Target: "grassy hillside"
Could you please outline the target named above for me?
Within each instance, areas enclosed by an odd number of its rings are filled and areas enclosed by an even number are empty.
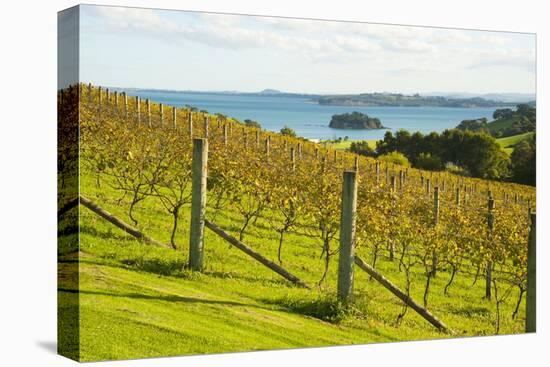
[[[490,133],[494,133],[499,130],[508,128],[512,126],[514,122],[518,121],[519,117],[514,116],[514,117],[507,119],[494,120],[488,123],[487,127]]]
[[[512,153],[515,145],[521,141],[522,141],[529,138],[530,137],[535,133],[531,132],[527,132],[529,133],[520,134],[508,137],[496,139],[497,141],[500,145],[508,154]]]
[[[226,243],[212,232],[206,231],[206,271],[201,274],[182,269],[187,262],[188,208],[183,213],[177,251],[144,245],[88,210],[82,207],[80,265],[81,357],[84,361],[239,351],[442,338],[450,337],[439,332],[410,309],[400,326],[395,322],[403,304],[384,288],[359,270],[356,271],[356,310],[341,316],[341,322],[329,322],[322,319],[332,314],[329,294],[335,294],[336,265],[329,270],[327,286],[310,291],[296,287]],[[457,332],[455,336],[490,335],[494,333],[495,303],[482,300],[485,285],[480,281],[473,287],[469,278],[460,278],[451,286],[449,296],[442,294],[450,274],[442,273],[433,280],[431,310]],[[315,284],[322,267],[318,257],[320,249],[316,241],[291,233],[283,254],[283,266],[311,284]],[[151,201],[137,208],[137,216],[149,235],[168,242],[169,222],[162,206]],[[246,242],[269,258],[276,260],[277,236],[261,218],[247,233]],[[85,195],[101,202],[106,209],[124,219],[121,207],[128,204],[127,199],[118,204],[117,193],[103,185],[99,190],[93,177],[83,177],[82,190]],[[500,333],[522,333],[524,318],[524,304],[518,318],[514,321],[508,316],[513,312],[514,304],[511,300],[501,305],[504,315]],[[376,268],[404,288],[396,264],[383,256]],[[207,214],[227,231],[235,233],[232,221],[236,213],[228,212]],[[412,277],[414,298],[422,300],[423,274],[415,273]],[[69,284],[59,284],[60,297],[69,296],[75,289]],[[358,253],[367,260],[369,255],[359,248]]]

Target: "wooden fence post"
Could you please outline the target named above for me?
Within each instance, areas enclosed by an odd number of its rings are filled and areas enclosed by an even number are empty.
[[[204,225],[206,206],[207,172],[208,148],[208,141],[205,139],[193,139],[192,181],[191,220],[190,223],[190,237],[189,266],[192,270],[201,271],[203,267],[204,237]]]
[[[339,300],[347,303],[351,301],[353,294],[354,272],[353,266],[355,261],[354,257],[355,237],[356,230],[355,225],[356,217],[357,193],[356,172],[352,171],[345,171],[343,175],[342,203],[341,210],[340,233],[340,247],[339,252],[338,275],[337,294]]]
[[[298,153],[298,158],[301,159],[302,157],[302,144],[300,143],[298,143],[297,150],[298,150],[297,155]]]
[[[531,212],[531,226],[529,234],[527,266],[527,285],[526,308],[526,320],[525,331],[528,333],[536,332],[536,214]]]
[[[98,87],[98,120],[101,116],[102,104],[102,89],[101,87],[102,86]]]
[[[354,165],[353,170],[358,173],[359,169],[359,158],[357,155],[354,160]]]
[[[488,246],[492,247],[493,238],[492,234],[494,226],[494,215],[493,211],[494,207],[494,200],[492,196],[489,196],[488,201],[488,208],[487,221],[489,232],[489,237],[491,242]],[[493,264],[490,259],[487,264],[486,273],[485,298],[489,300],[491,299],[492,295],[491,289],[492,285],[492,276]],[[489,195],[493,194],[489,191]]]
[[[439,196],[439,187],[435,185],[434,190],[434,206],[433,210],[434,222],[434,228],[436,228],[438,224],[439,220],[440,205]],[[434,250],[432,256],[432,271],[431,276],[435,278],[437,273],[438,259],[438,255],[436,250]]]
[[[115,109],[119,110],[118,109],[118,93],[116,90],[114,93],[114,101]]]
[[[294,172],[296,167],[295,161],[296,159],[295,154],[295,150],[292,146],[290,149],[290,154],[291,164],[292,172]]]
[[[150,100],[148,99],[146,99],[146,103],[147,119],[148,126],[150,127],[152,126],[151,121],[151,115]]]
[[[163,125],[163,118],[164,112],[163,105],[161,102],[159,105],[159,112],[160,124],[161,128]]]
[[[431,189],[431,183],[430,179],[426,179],[426,194],[429,195],[430,195]]]
[[[177,107],[173,106],[172,109],[172,116],[173,128],[176,129],[177,129]]]
[[[460,188],[458,187],[456,188],[455,197],[455,202],[458,207],[460,204]]]
[[[391,192],[395,192],[396,190],[396,177],[392,175],[390,179],[390,186]]]
[[[137,122],[139,125],[141,121],[140,106],[140,99],[137,95],[135,98],[136,104],[136,114]]]
[[[256,132],[256,148],[259,149],[260,145],[260,132],[258,129]]]
[[[123,92],[123,99],[124,109],[125,119],[128,119],[128,104],[127,93],[125,92]]]
[[[188,122],[188,130],[190,138],[193,139],[193,122],[192,113],[191,109],[189,109]]]
[[[92,100],[92,86],[90,82],[88,85],[88,90],[87,88],[88,94],[88,103],[91,104]]]
[[[375,165],[376,182],[379,183],[380,181],[380,162],[376,162]]]
[[[209,125],[208,116],[205,115],[204,118],[204,138],[207,139],[209,138]]]
[[[228,140],[228,126],[229,125],[225,124],[223,126],[223,142],[225,146],[227,146]]]
[[[270,136],[268,136],[265,140],[265,153],[268,158],[270,154]]]

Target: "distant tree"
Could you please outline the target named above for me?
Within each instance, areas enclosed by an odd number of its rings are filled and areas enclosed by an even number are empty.
[[[369,145],[368,141],[355,141],[357,142],[352,142],[349,148],[349,151],[358,154],[366,156],[374,157],[375,156],[375,152],[373,148]]]
[[[461,122],[457,127],[456,125],[456,129],[462,130],[479,131],[488,131],[487,126],[487,119],[485,118],[479,118],[481,119],[465,120],[461,121]]]
[[[246,126],[256,128],[261,129],[261,124],[258,122],[253,120],[247,119],[245,119],[244,122]]]
[[[443,165],[441,158],[435,155],[430,154],[432,153],[428,153],[422,152],[424,153],[420,153],[416,160],[416,167],[421,169],[430,170],[442,170],[444,166]]]
[[[512,179],[516,182],[536,186],[536,138],[534,134],[531,138],[521,141],[515,146],[511,156]]]
[[[511,109],[507,108],[502,108],[504,109],[496,109],[493,114],[493,118],[496,120],[499,120],[508,119],[512,118],[514,113]]]
[[[296,133],[295,133],[294,129],[291,128],[285,125],[280,131],[281,134],[285,136],[296,137]]]

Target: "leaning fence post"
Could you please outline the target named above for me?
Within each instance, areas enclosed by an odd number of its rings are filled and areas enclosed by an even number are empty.
[[[527,270],[527,286],[526,309],[526,321],[525,330],[527,333],[536,332],[536,214],[531,212],[531,226],[529,234],[528,247]]]
[[[352,301],[354,276],[353,267],[354,261],[356,208],[357,194],[356,171],[345,171],[343,175],[342,203],[341,210],[340,233],[340,248],[339,253],[338,276],[337,292],[339,300],[345,302]]]
[[[434,222],[434,228],[438,227],[439,219],[440,206],[439,195],[439,187],[435,185],[434,190],[434,206],[433,210]],[[431,276],[436,278],[438,263],[438,255],[436,250],[434,249],[433,253],[432,254],[432,271]]]
[[[201,271],[203,267],[204,233],[204,225],[206,205],[207,171],[208,149],[208,140],[199,138],[193,140],[192,182],[191,216],[190,227],[190,235],[189,266],[192,270]]]

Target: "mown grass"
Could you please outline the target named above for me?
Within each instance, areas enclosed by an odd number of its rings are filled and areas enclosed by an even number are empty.
[[[289,234],[283,248],[283,267],[313,286],[311,291],[296,287],[230,245],[210,231],[205,230],[205,269],[202,274],[185,269],[188,253],[189,207],[183,210],[177,237],[177,250],[146,246],[108,223],[85,208],[81,208],[80,287],[80,359],[85,361],[290,348],[442,338],[450,337],[438,331],[410,309],[400,324],[396,323],[404,304],[356,267],[355,304],[350,308],[335,301],[337,257],[333,258],[326,282],[320,287],[315,286],[322,273],[321,246],[316,239],[293,233]],[[484,284],[480,279],[474,286],[472,277],[459,274],[448,295],[442,293],[450,274],[442,270],[433,281],[429,309],[455,331],[455,336],[493,335],[495,331],[495,302],[483,300]],[[149,199],[138,205],[135,212],[140,221],[138,227],[155,239],[168,242],[171,228],[170,216],[158,202]],[[128,202],[104,183],[98,189],[93,178],[84,176],[81,181],[83,194],[124,220],[128,220],[125,210]],[[246,233],[245,242],[271,260],[277,260],[277,235],[261,217]],[[500,333],[522,333],[524,324],[524,303],[516,320],[511,318],[516,299],[512,296],[501,307]],[[215,214],[209,209],[206,215],[227,231],[235,235],[239,222],[237,214],[229,209]],[[404,287],[405,279],[397,264],[382,256],[377,263],[377,269],[399,286]],[[425,277],[417,268],[411,275],[412,284],[411,295],[421,302]],[[68,297],[76,291],[76,286],[70,282],[60,281],[59,297]],[[357,253],[366,260],[370,260],[368,249],[358,248]],[[69,263],[60,262],[61,273]]]
[[[496,139],[499,144],[504,150],[506,153],[510,154],[513,152],[515,145],[524,140],[529,138],[530,137],[535,133],[533,132],[529,132],[521,134],[520,134],[507,137],[503,138]]]
[[[334,142],[322,142],[322,144],[326,144],[327,147],[338,150],[345,150],[350,148],[352,142],[364,141],[362,140],[341,140],[343,141],[332,143]],[[373,140],[366,140],[369,146],[374,149],[376,148],[376,142],[379,140],[375,139],[371,139]]]

